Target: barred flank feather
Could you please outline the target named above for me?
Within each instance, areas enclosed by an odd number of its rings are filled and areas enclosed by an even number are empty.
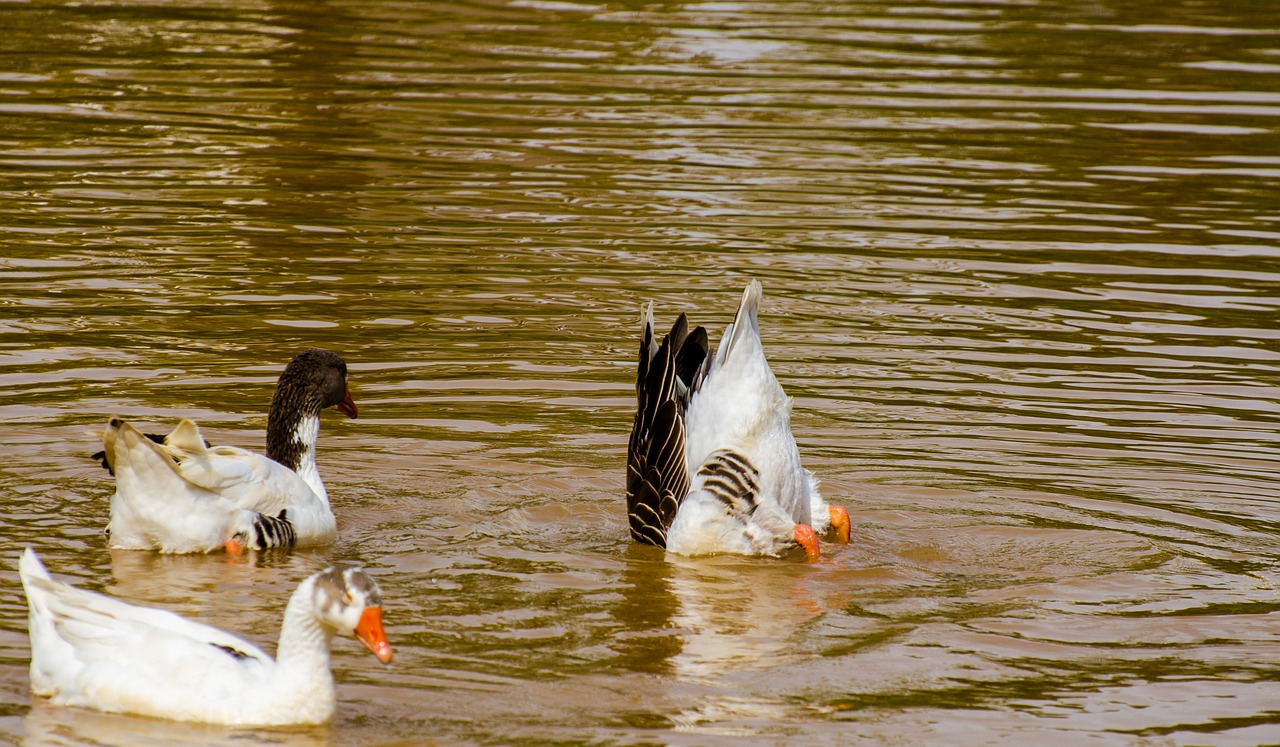
[[[708,491],[724,504],[730,513],[746,524],[749,520],[757,505],[760,488],[759,483],[759,472],[744,454],[735,450],[719,449],[712,453],[699,469],[698,474],[706,478],[702,484],[702,489]]]
[[[259,514],[253,520],[254,546],[260,550],[276,547],[292,548],[296,543],[296,533],[294,527],[287,517],[287,509],[283,509],[274,517]]]

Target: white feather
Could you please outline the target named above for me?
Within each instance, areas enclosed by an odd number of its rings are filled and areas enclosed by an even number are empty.
[[[164,552],[207,552],[221,548],[238,535],[241,543],[251,542],[255,513],[275,517],[284,509],[295,532],[298,546],[330,542],[336,535],[336,521],[326,496],[316,494],[300,475],[263,455],[228,446],[207,447],[197,425],[184,419],[161,447],[125,421],[113,420],[104,433],[104,445],[116,474],[116,491],[111,500],[110,546],[123,549],[155,549]]]
[[[132,605],[52,580],[30,547],[20,557],[19,572],[28,600],[32,659],[30,673],[32,691],[60,704],[188,721],[245,725],[321,723],[333,716],[335,701],[328,649],[333,630],[321,623],[313,591],[317,576],[305,580],[289,600],[280,637],[281,660],[275,660],[249,641],[166,611]]]
[[[312,457],[309,470],[319,485],[319,492],[300,474],[261,454],[230,446],[206,447],[197,425],[184,419],[165,440],[164,450],[176,459],[179,473],[189,482],[232,501],[240,508],[272,517],[287,509],[290,522],[294,525],[298,546],[330,542],[336,535],[336,522]],[[307,417],[302,422],[311,422],[310,435],[313,443],[318,434],[319,418]],[[171,439],[179,432],[185,433],[171,449]]]
[[[746,554],[777,554],[792,546],[796,524],[809,524],[818,532],[824,531],[830,522],[826,502],[818,492],[816,482],[804,466],[790,424],[791,403],[768,364],[760,337],[757,314],[763,291],[758,281],[752,280],[745,290],[734,322],[727,327],[706,377],[690,401],[685,417],[685,462],[692,479],[689,494],[685,497],[667,534],[667,550],[688,556],[724,552]],[[702,487],[707,478],[698,471],[715,451],[729,448],[744,455],[759,472],[758,507],[745,525],[727,512],[725,504]]]
[[[206,552],[223,547],[238,534],[249,535],[255,514],[238,506],[234,501],[191,482],[183,477],[174,461],[157,445],[126,422],[113,419],[104,433],[104,445],[116,474],[116,491],[111,500],[111,517],[108,527],[111,545],[123,549],[155,549],[165,552]]]

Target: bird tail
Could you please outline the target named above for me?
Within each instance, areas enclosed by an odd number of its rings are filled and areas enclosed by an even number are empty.
[[[734,322],[727,326],[715,357],[715,366],[719,368],[735,349],[743,346],[748,339],[759,339],[758,310],[762,297],[762,287],[758,280],[752,279],[744,290],[742,298]]]
[[[638,541],[665,547],[665,535],[688,488],[689,478],[684,460],[684,414],[692,393],[696,391],[705,372],[709,346],[705,329],[699,326],[690,331],[686,315],[681,314],[659,345],[655,337],[651,303],[644,311],[637,374],[637,408],[628,450],[627,501],[631,535]]]
[[[203,437],[198,426],[189,419],[184,419],[163,439],[162,446],[163,450],[177,460],[202,454],[208,451],[208,443]]]
[[[116,491],[112,498],[109,530],[111,546],[130,549],[155,549],[184,552],[213,550],[221,547],[238,532],[248,534],[252,514],[236,507],[231,501],[186,480],[167,451],[121,418],[112,418],[103,435],[104,446],[116,471]]]

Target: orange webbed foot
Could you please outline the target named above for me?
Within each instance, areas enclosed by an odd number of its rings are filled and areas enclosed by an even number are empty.
[[[812,527],[806,524],[796,524],[794,532],[794,540],[804,549],[806,556],[806,562],[811,563],[816,562],[820,556],[820,552],[817,536]]]
[[[838,506],[830,506],[828,508],[832,527],[836,530],[839,541],[846,544],[850,542],[851,536],[851,522],[847,511],[844,507]]]

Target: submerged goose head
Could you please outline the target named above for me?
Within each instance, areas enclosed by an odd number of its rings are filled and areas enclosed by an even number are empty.
[[[336,406],[339,411],[353,419],[357,417],[358,411],[347,385],[347,366],[342,357],[328,350],[314,348],[303,351],[293,358],[279,377],[268,416],[267,433],[267,456],[296,471],[300,468],[307,452],[314,446],[319,426],[319,414],[323,409]]]
[[[372,578],[360,568],[336,566],[317,574],[312,593],[312,601],[317,619],[334,632],[357,637],[382,663],[390,663],[393,653],[383,630],[380,589]]]

